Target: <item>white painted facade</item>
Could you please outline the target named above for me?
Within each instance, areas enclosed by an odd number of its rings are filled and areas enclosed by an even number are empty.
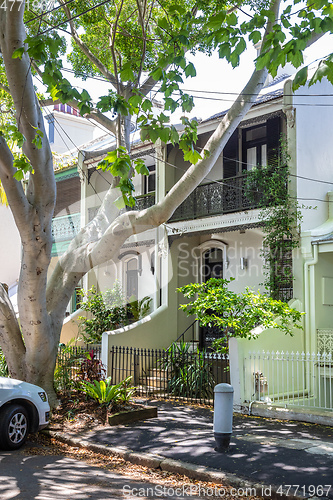
[[[236,340],[236,353],[231,354],[237,359],[235,384],[241,384],[246,376],[242,370],[244,356],[251,350],[274,350],[314,352],[321,348],[323,340],[318,341],[318,332],[324,332],[333,350],[333,209],[329,215],[329,204],[333,202],[333,195],[327,196],[333,185],[333,144],[330,139],[333,128],[333,116],[330,109],[333,101],[331,85],[324,80],[312,87],[300,89],[293,96],[290,79],[283,83],[283,95],[253,107],[247,116],[245,122],[260,123],[260,118],[276,113],[282,113],[282,132],[287,138],[291,176],[289,190],[298,198],[303,214],[300,249],[294,250],[293,265],[295,279],[292,305],[304,313],[304,330],[295,330],[294,337],[286,337],[277,330],[265,330],[254,341]],[[263,281],[261,252],[262,234],[260,227],[254,226],[258,220],[258,210],[249,210],[222,215],[217,215],[168,223],[157,231],[154,248],[159,256],[159,282],[156,286],[158,298],[155,302],[154,313],[139,326],[133,325],[125,329],[104,334],[104,356],[112,345],[147,347],[166,347],[182,333],[194,318],[187,318],[178,308],[183,299],[175,292],[176,288],[190,282],[202,279],[201,273],[203,253],[210,248],[221,248],[223,255],[223,277],[236,279],[229,287],[236,291],[242,291],[247,286],[262,290],[259,284]],[[182,162],[176,150],[169,152],[162,147],[162,156],[167,162],[157,162],[158,180],[156,197],[161,196],[177,181],[186,165]],[[206,182],[222,179],[223,164],[220,158]],[[219,120],[208,121],[199,125],[199,134],[214,129]],[[141,279],[151,278],[147,261]],[[241,265],[245,258],[246,266]]]

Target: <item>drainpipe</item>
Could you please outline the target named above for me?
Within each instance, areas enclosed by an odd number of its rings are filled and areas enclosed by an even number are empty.
[[[311,260],[307,260],[304,264],[304,285],[305,307],[305,350],[310,351],[311,333],[315,328],[315,282],[314,267],[318,261],[318,243],[313,243],[313,257]],[[309,280],[309,271],[311,265],[311,277]]]

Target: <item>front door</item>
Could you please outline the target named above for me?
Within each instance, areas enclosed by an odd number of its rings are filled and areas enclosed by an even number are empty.
[[[214,247],[205,251],[202,257],[202,271],[201,269],[202,282],[206,282],[211,278],[223,278],[223,250],[219,248]],[[214,326],[213,327],[206,326],[200,327],[199,338],[199,349],[211,349],[212,344],[214,341],[222,336],[221,332],[219,328]]]

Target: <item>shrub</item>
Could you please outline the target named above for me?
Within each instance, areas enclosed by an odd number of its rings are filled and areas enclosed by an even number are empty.
[[[97,358],[93,350],[92,350],[87,353],[84,353],[85,359],[81,362],[80,370],[78,374],[80,378],[85,381],[96,381],[94,380],[100,381],[104,377],[105,371],[102,364],[101,360]]]
[[[190,352],[189,350],[191,343],[181,342],[179,344],[173,343],[166,351],[167,355],[161,363],[161,367],[169,371],[170,377],[168,384],[169,392],[175,396],[194,398],[207,398],[212,397],[215,382],[211,370],[211,363],[205,357],[205,351]]]
[[[87,343],[97,343],[101,341],[102,334],[106,331],[114,330],[136,321],[148,314],[152,299],[147,296],[140,300],[135,300],[126,304],[120,285],[116,283],[114,288],[110,289],[103,293],[98,292],[93,286],[87,293],[82,289],[80,293],[86,300],[81,302],[81,308],[89,314],[88,318],[83,316],[79,317],[80,323],[80,329],[83,340]]]
[[[127,402],[130,398],[134,392],[135,388],[133,387],[129,387],[129,383],[132,377],[129,377],[122,381],[118,384],[114,385],[111,384],[111,378],[104,380],[99,380],[101,381],[94,380],[94,382],[82,381],[80,384],[80,389],[92,398],[96,400],[101,404],[107,405],[112,402],[116,403],[120,401]]]
[[[0,347],[0,376],[4,377],[8,377],[9,375],[8,365],[7,364],[4,353],[3,352]]]
[[[81,348],[78,348],[73,345],[74,340],[71,340],[67,345],[61,344],[58,353],[56,366],[54,374],[54,384],[56,392],[63,391],[69,391],[76,388],[78,384],[77,374],[78,368],[83,361],[83,357],[84,353]]]
[[[290,307],[285,303],[271,298],[258,292],[254,292],[248,288],[242,293],[237,293],[229,289],[229,285],[234,279],[229,280],[212,278],[204,283],[193,283],[177,289],[190,301],[179,307],[189,315],[195,314],[201,326],[214,326],[219,328],[223,334],[222,338],[216,340],[213,345],[217,351],[225,352],[227,348],[229,337],[236,337],[252,339],[256,337],[254,329],[260,325],[264,328],[277,328],[286,334],[293,335],[293,328],[303,329],[300,323],[302,317],[302,313]]]

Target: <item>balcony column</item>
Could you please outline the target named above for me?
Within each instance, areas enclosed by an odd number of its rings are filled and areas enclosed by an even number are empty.
[[[167,303],[168,264],[168,258],[165,258],[165,251],[168,251],[168,242],[166,232],[164,226],[161,226],[156,229],[155,240],[156,245],[155,254],[155,285],[156,289],[154,301],[154,309],[162,305]],[[166,195],[166,145],[159,140],[156,143],[156,176],[155,199],[155,203],[158,203]]]
[[[80,211],[81,217],[80,224],[80,228],[83,228],[88,222],[87,197],[88,175],[88,169],[84,162],[85,156],[83,151],[79,151],[78,158],[78,169],[80,177],[81,188]],[[86,290],[88,290],[88,273],[82,279],[82,287]]]

